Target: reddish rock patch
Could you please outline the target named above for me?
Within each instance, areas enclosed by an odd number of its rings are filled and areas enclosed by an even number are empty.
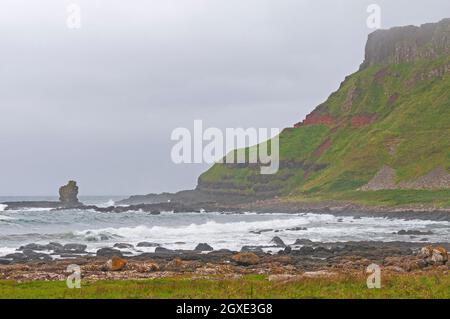
[[[366,126],[372,124],[376,119],[376,115],[355,115],[351,120],[351,124],[353,128],[358,128]]]
[[[374,78],[376,82],[381,83],[384,79],[385,77],[389,75],[388,70],[388,68],[383,68],[375,74]]]
[[[388,100],[388,105],[391,105],[395,103],[399,97],[400,96],[399,93],[395,93],[391,95]]]
[[[319,157],[327,150],[331,147],[332,143],[331,139],[329,138],[328,138],[314,151],[313,156]]]
[[[327,114],[320,114],[318,113],[313,111],[313,112],[306,116],[305,120],[301,122],[294,125],[295,129],[303,126],[316,125],[323,125],[332,126],[335,124],[335,120],[331,115]]]

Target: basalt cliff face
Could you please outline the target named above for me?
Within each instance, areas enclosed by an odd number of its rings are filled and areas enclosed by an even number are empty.
[[[370,35],[366,46],[365,59],[358,71],[345,79],[338,90],[306,117],[292,128],[285,129],[280,135],[280,171],[273,175],[260,175],[258,167],[254,165],[235,165],[217,164],[200,176],[197,189],[212,194],[236,194],[266,197],[275,196],[302,195],[406,189],[411,190],[436,189],[445,190],[450,188],[450,18],[438,23],[403,27],[377,31]]]

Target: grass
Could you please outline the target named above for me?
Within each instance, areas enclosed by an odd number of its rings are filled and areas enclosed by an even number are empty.
[[[341,275],[331,278],[302,279],[298,281],[281,283],[268,281],[266,276],[260,275],[248,275],[240,279],[223,279],[219,278],[197,279],[182,277],[135,281],[114,281],[82,282],[82,289],[67,289],[65,282],[57,281],[50,282],[40,281],[21,283],[9,281],[0,281],[0,298],[17,299],[37,298],[42,299],[144,299],[152,298],[161,299],[179,298],[184,299],[213,298],[221,299],[240,298],[246,299],[250,298],[259,299],[278,298],[289,299],[372,299],[387,298],[404,299],[408,298],[421,299],[437,298],[450,299],[450,276],[439,274],[393,274],[382,276],[382,289],[367,289],[366,284],[366,277],[362,275]]]
[[[411,205],[416,206],[423,205],[438,208],[450,208],[450,190],[380,190],[378,191],[362,191],[330,192],[320,193],[316,192],[306,193],[299,195],[290,196],[286,198],[289,202],[310,203],[315,203],[332,200],[337,202],[350,203],[371,206],[398,207]]]

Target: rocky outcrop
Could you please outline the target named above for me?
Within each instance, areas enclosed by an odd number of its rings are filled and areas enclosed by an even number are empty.
[[[419,27],[413,26],[398,27],[387,30],[378,30],[369,35],[365,53],[365,60],[361,67],[363,69],[375,65],[384,65],[394,63],[398,63],[413,62],[422,59],[436,59],[442,56],[450,53],[450,19],[445,19],[437,23],[424,24]]]
[[[328,114],[321,114],[320,112],[314,111],[313,112],[306,116],[306,118],[301,122],[294,125],[295,128],[299,128],[304,126],[317,125],[324,125],[331,126],[335,125],[335,118]]]
[[[79,200],[78,199],[78,187],[76,181],[69,181],[67,185],[60,187],[59,192],[60,199],[59,197],[60,202],[67,206],[76,206],[80,204]]]
[[[445,189],[450,188],[450,174],[442,167],[440,167],[419,178],[400,182],[396,182],[397,177],[394,169],[386,165],[380,169],[380,170],[368,183],[359,189],[363,191],[370,191],[394,189]]]
[[[376,114],[370,115],[364,115],[360,114],[362,115],[356,115],[352,117],[351,122],[351,126],[354,128],[360,128],[371,124],[375,122],[377,118],[377,116]]]

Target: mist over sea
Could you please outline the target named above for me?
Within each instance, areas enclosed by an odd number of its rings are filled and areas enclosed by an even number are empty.
[[[390,218],[360,217],[340,217],[327,214],[302,213],[296,214],[259,214],[251,212],[245,213],[194,213],[190,212],[180,213],[164,212],[158,215],[137,211],[118,213],[103,213],[90,210],[75,210],[53,211],[46,209],[7,210],[0,204],[0,256],[15,252],[18,247],[31,243],[46,244],[50,242],[87,244],[89,253],[103,247],[110,247],[116,243],[129,243],[135,245],[140,242],[153,242],[170,249],[194,249],[198,243],[207,243],[215,249],[225,249],[240,250],[242,246],[268,246],[273,236],[278,236],[287,244],[292,244],[297,239],[308,239],[321,242],[370,241],[446,242],[450,242],[450,221],[406,220]],[[80,197],[81,201],[86,204],[106,207],[112,205],[122,198],[116,197]],[[51,197],[0,197],[0,202],[13,201],[58,200]],[[429,235],[401,236],[395,233],[401,230],[415,230],[433,233]],[[150,252],[155,250],[150,247],[143,248],[139,247],[130,253]],[[266,248],[266,250],[276,252],[278,248]]]

